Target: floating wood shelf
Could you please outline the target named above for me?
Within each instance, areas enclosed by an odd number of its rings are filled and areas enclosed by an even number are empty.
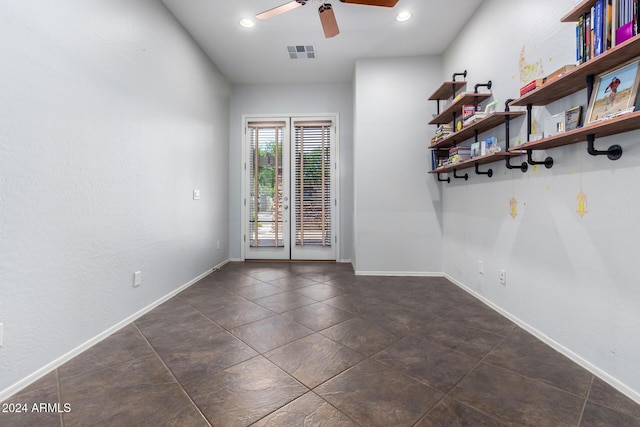
[[[592,135],[596,138],[600,138],[640,129],[640,110],[626,115],[611,119],[601,121],[584,126],[580,128],[546,138],[525,143],[511,149],[512,150],[543,150],[577,143],[587,141],[588,135]]]
[[[458,143],[474,137],[476,131],[479,133],[483,133],[504,123],[506,117],[514,118],[526,114],[526,111],[510,111],[506,112],[495,112],[486,117],[485,118],[474,123],[435,142],[429,146],[430,149],[445,148],[451,147]]]
[[[467,82],[465,81],[449,81],[444,83],[427,99],[432,100],[446,100],[453,97],[455,92],[462,88],[466,86]]]
[[[496,162],[503,160],[507,157],[516,157],[522,155],[526,156],[526,152],[508,151],[510,152],[498,152],[462,161],[455,164],[440,167],[428,172],[432,174],[445,173],[453,172],[455,170],[461,170],[469,168],[474,168],[476,164],[481,165]]]
[[[461,115],[463,105],[474,104],[476,97],[479,102],[490,97],[492,93],[484,93],[464,92],[459,98],[441,113],[432,119],[429,124],[433,125],[442,124],[453,122],[454,112],[457,116]]]
[[[580,3],[574,7],[571,11],[561,18],[561,22],[578,22],[579,18],[586,13],[588,13],[591,11],[591,7],[598,1],[596,0],[585,0]]]
[[[547,82],[540,87],[511,102],[509,106],[524,106],[529,105],[543,106],[572,94],[587,87],[587,76],[599,74],[611,70],[632,59],[640,55],[640,35],[637,35],[600,55],[568,71],[564,74]]]

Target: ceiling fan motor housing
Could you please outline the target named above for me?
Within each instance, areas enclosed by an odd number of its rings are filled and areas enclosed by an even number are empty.
[[[295,1],[303,6],[307,3],[307,0],[295,0]]]

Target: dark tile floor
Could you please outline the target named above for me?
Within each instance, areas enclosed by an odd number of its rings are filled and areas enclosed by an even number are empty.
[[[356,277],[348,265],[325,263],[230,263],[6,401],[28,405],[29,413],[0,413],[0,425],[9,426],[345,426],[640,426],[639,406],[443,278]],[[31,411],[33,403],[59,403],[63,413]]]

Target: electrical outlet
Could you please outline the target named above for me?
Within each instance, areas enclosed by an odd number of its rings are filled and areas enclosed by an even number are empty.
[[[483,262],[484,261],[480,260],[478,262],[478,270],[479,274],[484,274],[484,269]]]
[[[196,189],[194,189],[193,192],[193,199],[196,200],[200,200],[200,190]]]
[[[506,285],[506,271],[504,270],[500,270],[499,273],[499,280],[501,285]]]
[[[134,281],[133,286],[136,287],[140,286],[141,282],[141,271],[138,271],[134,273]]]

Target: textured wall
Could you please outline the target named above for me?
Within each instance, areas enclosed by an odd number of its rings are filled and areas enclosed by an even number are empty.
[[[228,135],[230,86],[160,3],[154,0],[94,2],[63,0],[57,2],[4,0],[0,9],[0,266],[0,322],[4,323],[4,346],[0,348],[0,393],[52,362],[228,258]],[[133,288],[133,272],[142,271],[142,286]],[[202,200],[192,201],[192,190],[200,188]],[[216,250],[218,239],[223,248]]]
[[[386,59],[362,59],[357,61],[354,85],[355,89],[354,137],[355,212],[355,238],[356,270],[360,273],[406,274],[442,272],[441,189],[428,174],[430,159],[425,148],[429,138],[426,125],[435,110],[435,105],[427,104],[426,99],[433,90],[432,86],[441,74],[441,61],[436,56]]]
[[[535,153],[539,161],[549,154],[555,161],[553,168],[533,167],[526,173],[507,170],[503,164],[492,164],[494,178],[471,176],[469,181],[443,185],[445,251],[445,272],[558,344],[584,364],[640,399],[640,333],[640,290],[633,260],[640,236],[637,213],[640,206],[638,180],[640,154],[637,143],[640,131],[598,140],[595,145],[605,148],[616,143],[622,145],[625,155],[615,163],[604,157],[594,158],[586,153],[586,143]],[[575,26],[559,19],[574,7],[573,0],[528,2],[515,2],[508,0],[489,0],[484,2],[474,18],[449,48],[444,58],[443,79],[448,79],[453,72],[468,69],[471,84],[493,80],[493,93],[502,108],[506,99],[518,97],[521,69],[527,80],[547,74],[575,60]],[[545,107],[534,107],[534,119],[540,124],[546,117],[576,105],[586,106],[585,90]],[[526,121],[522,118],[513,121],[511,145],[526,140]],[[588,214],[581,218],[576,212],[576,197],[581,189],[588,197]],[[512,197],[518,201],[518,217],[510,217],[509,201]],[[507,287],[499,285],[498,272],[501,268],[507,271]],[[480,137],[496,135],[504,141],[504,127]],[[484,260],[485,275],[478,272],[478,260]]]

